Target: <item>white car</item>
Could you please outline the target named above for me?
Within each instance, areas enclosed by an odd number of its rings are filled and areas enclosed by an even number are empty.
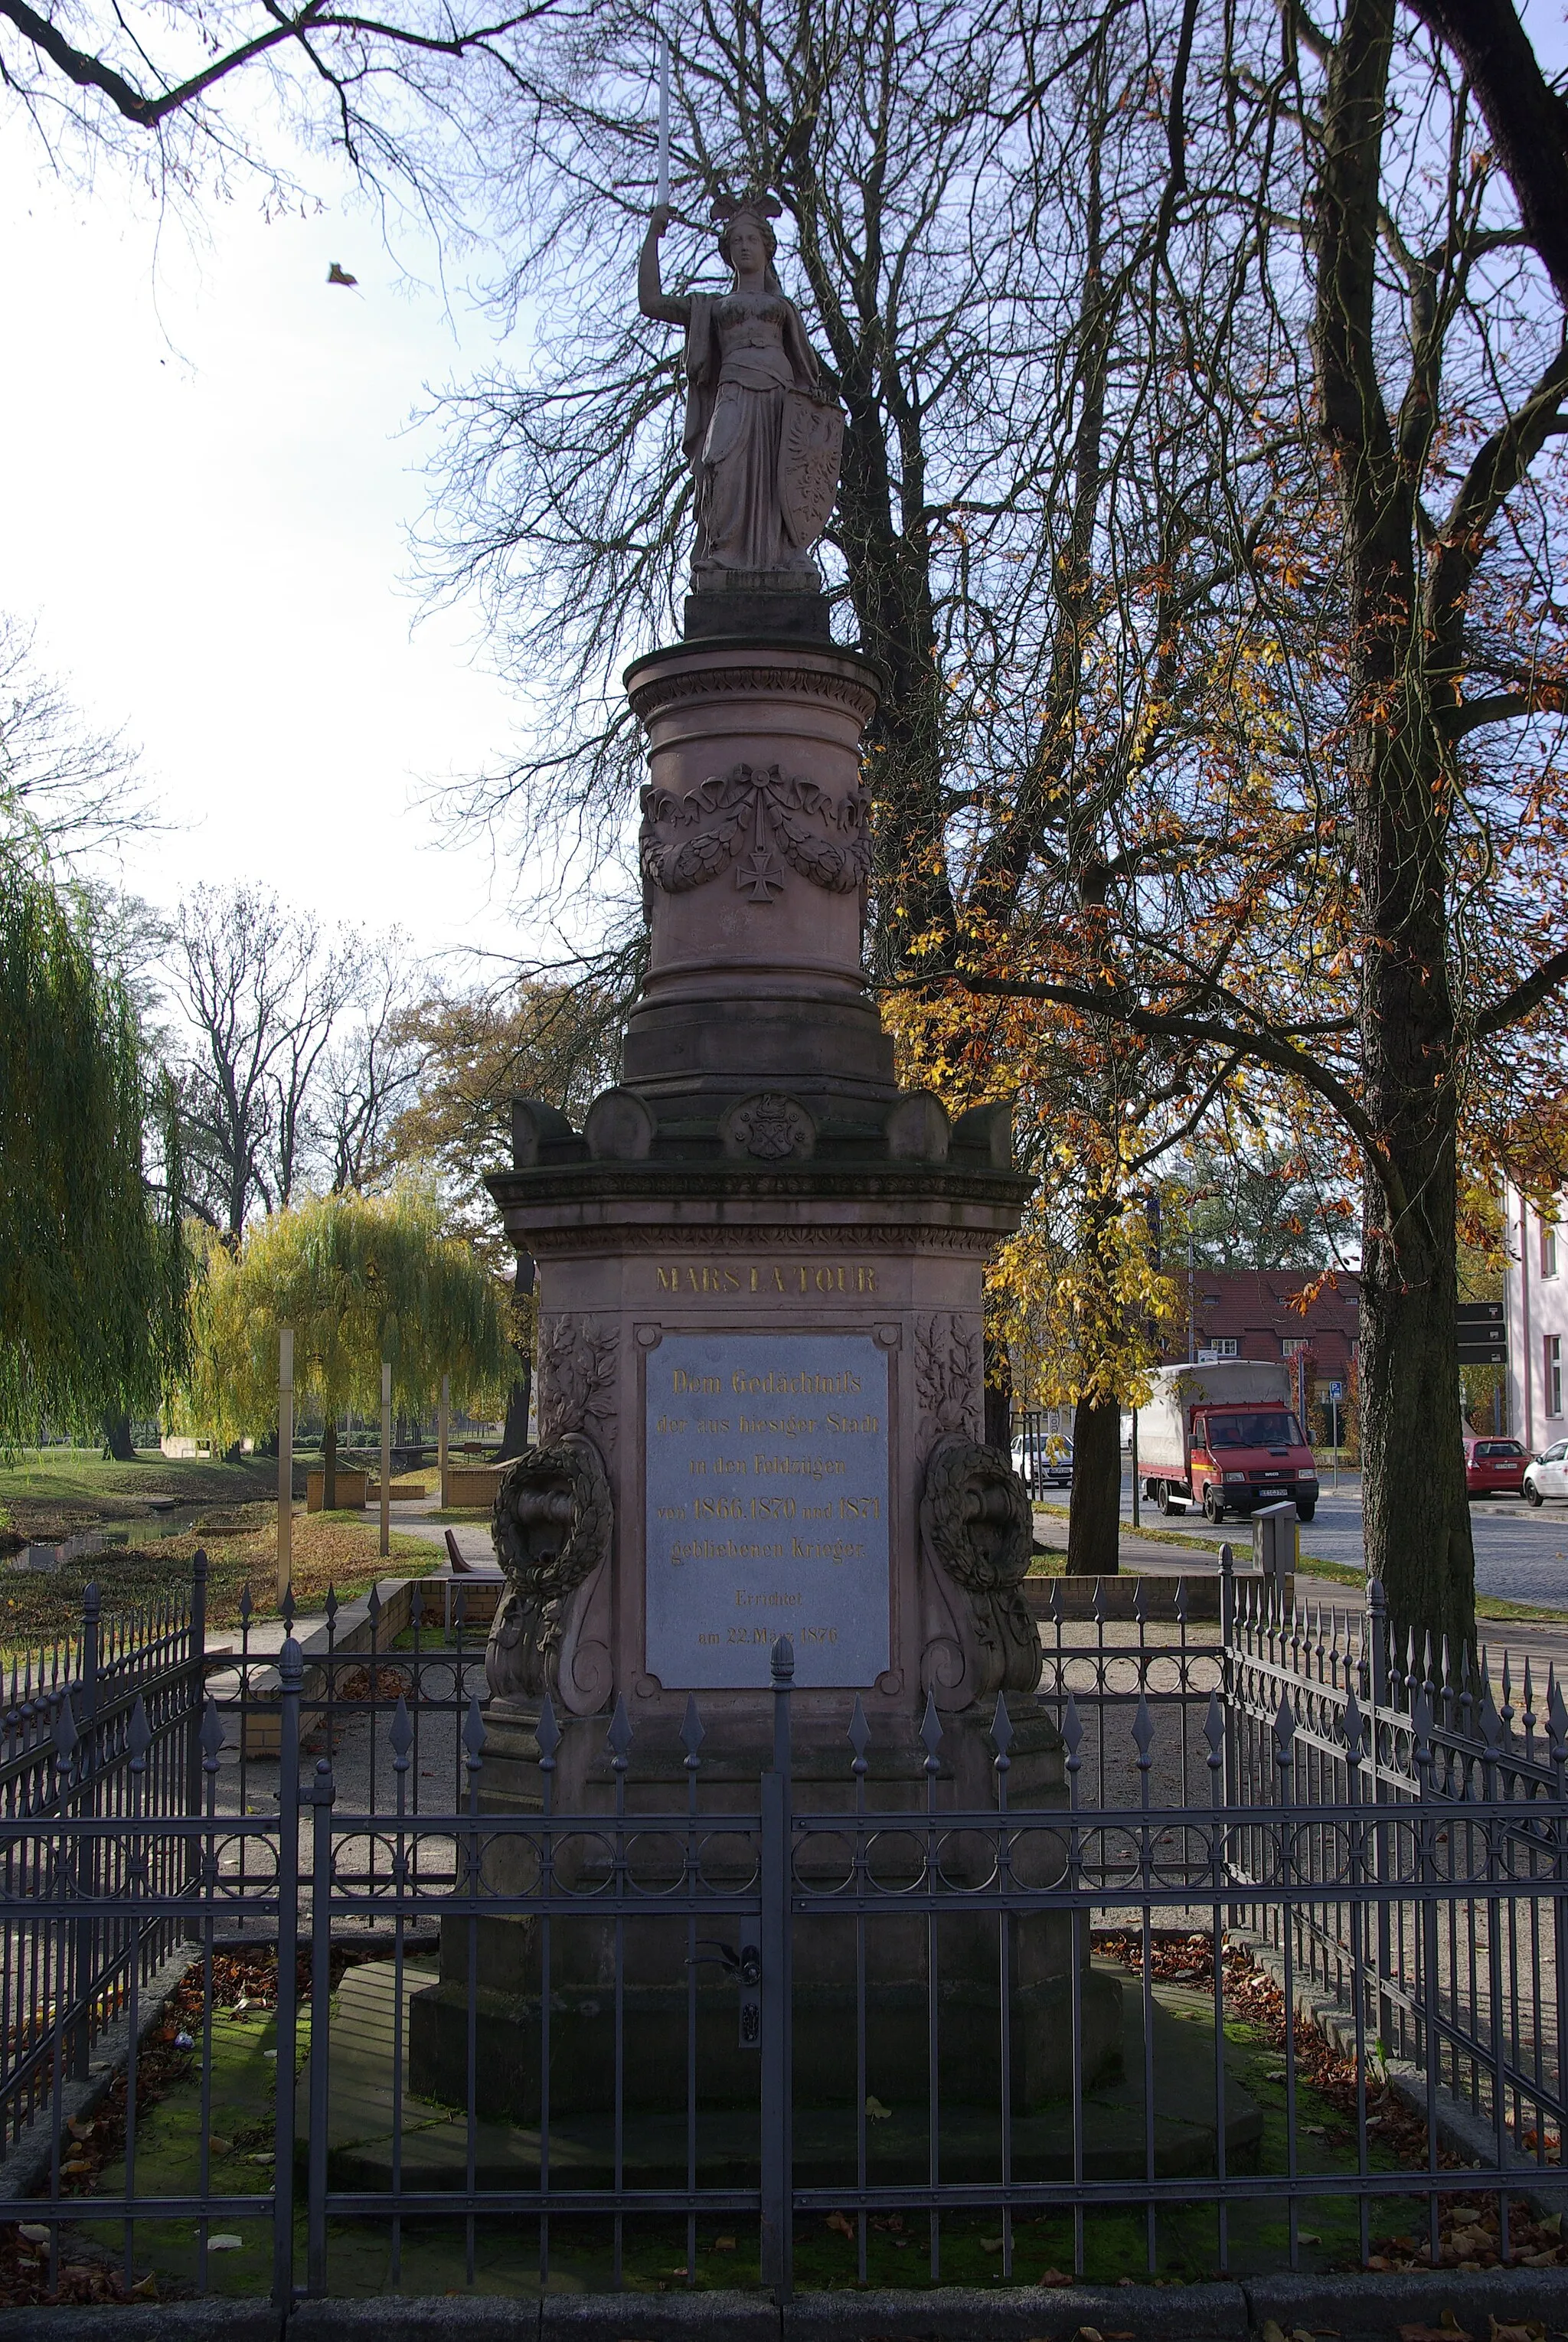
[[[1014,1469],[1032,1491],[1046,1486],[1068,1487],[1072,1486],[1074,1448],[1072,1440],[1061,1433],[1014,1438],[1011,1458]]]
[[[1568,1498],[1568,1440],[1557,1442],[1528,1465],[1523,1475],[1523,1492],[1531,1505],[1538,1506],[1547,1498]]]

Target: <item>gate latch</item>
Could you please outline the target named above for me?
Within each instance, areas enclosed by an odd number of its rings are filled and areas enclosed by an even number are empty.
[[[726,1973],[735,1977],[740,1989],[739,2045],[744,2048],[760,2048],[762,1964],[760,1945],[749,1929],[744,1931],[739,1947],[715,1939],[697,1938],[699,1949],[687,1965],[713,1964],[723,1967]]]

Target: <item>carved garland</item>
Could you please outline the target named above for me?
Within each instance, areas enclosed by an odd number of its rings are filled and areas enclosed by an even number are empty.
[[[784,882],[773,846],[799,875],[831,894],[853,893],[870,877],[866,796],[857,788],[838,805],[818,783],[803,776],[785,776],[778,765],[756,767],[741,761],[724,775],[711,776],[683,796],[654,784],[642,790],[641,866],[645,882],[670,895],[687,892],[714,881],[734,863],[749,842],[751,850],[736,874],[736,885],[756,903],[769,905]],[[838,831],[843,842],[815,835],[808,823]],[[660,835],[664,827],[676,831],[670,840]]]
[[[546,1318],[541,1323],[539,1346],[539,1422],[542,1439],[548,1442],[571,1430],[591,1433],[608,1455],[614,1455],[618,1433],[616,1383],[620,1327],[614,1320],[602,1326],[593,1318],[563,1315]]]
[[[979,1324],[953,1313],[938,1312],[918,1316],[915,1326],[915,1385],[921,1410],[921,1441],[960,1431],[977,1436],[981,1427],[980,1393],[983,1386],[984,1360],[983,1336]]]
[[[604,1464],[593,1442],[578,1433],[529,1450],[503,1474],[493,1511],[493,1541],[508,1583],[491,1629],[484,1657],[490,1692],[499,1698],[539,1699],[547,1694],[575,1713],[593,1713],[608,1696],[612,1675],[608,1638],[607,1576],[614,1526],[613,1499]]]

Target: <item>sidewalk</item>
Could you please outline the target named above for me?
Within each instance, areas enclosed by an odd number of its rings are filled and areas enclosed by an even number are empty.
[[[489,1518],[458,1523],[442,1523],[428,1517],[441,1509],[439,1493],[427,1497],[392,1506],[392,1524],[404,1533],[430,1541],[444,1552],[446,1533],[449,1526],[464,1558],[471,1566],[494,1571],[497,1566]]]
[[[1211,1541],[1199,1542],[1195,1531],[1177,1541],[1137,1535],[1123,1523],[1118,1540],[1119,1566],[1145,1575],[1193,1577],[1217,1575],[1219,1565],[1218,1546],[1223,1540],[1231,1543],[1239,1566],[1249,1566],[1253,1546],[1249,1525],[1235,1523],[1227,1540],[1203,1524]],[[1034,1511],[1035,1543],[1052,1554],[1065,1554],[1068,1525],[1065,1506],[1034,1505]]]

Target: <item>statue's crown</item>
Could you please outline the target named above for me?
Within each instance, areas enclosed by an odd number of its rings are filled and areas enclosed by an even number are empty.
[[[783,215],[783,205],[764,190],[748,190],[738,197],[724,191],[713,198],[711,216],[714,225],[722,227],[742,214],[748,213],[759,218],[776,219]]]

